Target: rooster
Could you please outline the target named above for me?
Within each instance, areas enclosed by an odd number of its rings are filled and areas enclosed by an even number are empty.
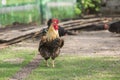
[[[120,21],[115,21],[109,24],[109,29],[107,29],[111,32],[115,33],[120,34]]]
[[[38,51],[39,49],[40,54],[46,61],[46,65],[49,66],[48,61],[49,58],[53,59],[52,60],[52,67],[55,67],[54,62],[55,58],[60,54],[60,48],[62,48],[64,44],[64,40],[59,37],[58,28],[59,30],[58,24],[58,20],[56,19],[52,19],[51,25],[50,25],[46,34],[44,34],[41,38],[41,42],[40,40]]]

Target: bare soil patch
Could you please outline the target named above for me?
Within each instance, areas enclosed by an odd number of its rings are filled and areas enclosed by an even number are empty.
[[[67,35],[63,37],[62,37],[65,41],[65,43],[62,49],[61,50],[61,54],[78,54],[82,56],[116,56],[120,55],[120,34],[115,34],[110,32],[106,30],[101,30],[103,31],[93,31],[85,32],[87,31],[82,31],[77,35]],[[39,38],[34,41],[31,39],[15,44],[15,45],[20,47],[21,48],[33,48],[37,50],[38,50],[39,42],[40,39]]]
[[[65,39],[65,44],[63,48],[62,49],[62,53],[65,54],[65,53],[70,54],[70,53],[73,54],[78,54],[82,56],[120,56],[120,39],[119,34],[115,34],[111,33],[106,30],[102,30],[104,31],[98,31],[84,32],[80,32],[80,34],[76,36],[68,36],[64,37]]]

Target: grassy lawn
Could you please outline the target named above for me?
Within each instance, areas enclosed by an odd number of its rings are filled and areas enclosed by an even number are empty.
[[[7,4],[3,7],[0,1],[0,7],[3,8],[6,6],[6,7],[11,6],[9,7],[13,7],[21,5],[21,6],[24,5],[30,4],[36,5],[33,9],[29,10],[17,11],[13,11],[5,13],[0,13],[0,23],[4,28],[5,25],[9,25],[13,23],[14,22],[26,23],[33,22],[37,22],[39,25],[40,21],[40,14],[38,9],[37,4],[34,4],[37,2],[34,0],[6,0],[7,2]]]
[[[66,7],[62,6],[64,7],[55,7],[50,9],[53,17],[60,19],[72,18],[76,17],[76,15],[74,11],[74,8],[72,7]]]
[[[0,1],[0,7],[3,8],[6,6],[9,7],[7,6],[13,7],[22,5],[31,4],[36,5],[34,8],[34,9],[22,11],[13,11],[5,13],[0,13],[0,23],[2,26],[3,27],[7,25],[10,25],[14,22],[26,23],[33,22],[37,22],[39,26],[41,19],[40,14],[41,14],[39,5],[38,4],[40,0],[6,0],[7,2],[7,3],[4,7],[1,3]],[[48,17],[50,17],[57,18],[61,20],[62,19],[68,18],[72,18],[76,17],[75,11],[74,10],[74,6],[69,7],[71,6],[66,7],[64,6],[62,7],[50,7],[50,10],[45,10],[47,11],[46,14],[47,15],[43,14],[45,17],[43,18],[47,19],[46,15],[48,16],[49,14],[47,13],[49,13],[52,15]],[[46,6],[42,6],[45,8],[42,9],[48,9],[44,7]],[[55,1],[60,1],[58,0],[52,0]],[[65,0],[62,0],[59,2],[63,1]],[[68,1],[70,0],[66,0]]]
[[[0,14],[0,20],[2,25],[6,25],[11,24],[14,22],[27,23],[34,21],[35,23],[35,21],[38,22],[38,20],[40,24],[40,22],[39,11],[35,8],[36,9],[25,11],[17,12],[13,12],[4,14]]]
[[[9,80],[7,79],[13,75],[18,71],[24,66],[28,64],[33,58],[36,54],[36,51],[35,50],[27,49],[18,49],[15,47],[11,47],[4,49],[0,50],[0,80]],[[17,61],[14,59],[19,59]],[[23,60],[21,63],[20,60]]]
[[[120,57],[88,57],[72,56],[67,56],[63,55],[65,56],[61,56],[56,59],[56,66],[55,68],[49,67],[45,67],[45,65],[44,61],[41,61],[41,63],[39,67],[35,70],[32,73],[26,80],[120,80]]]
[[[32,72],[25,80],[120,80],[120,57],[85,57],[73,55],[62,55],[57,58],[56,59],[55,66],[56,64],[55,68],[52,68],[50,64],[50,67],[46,67],[45,62],[42,60],[39,67]],[[24,66],[28,64],[33,58],[36,55],[37,51],[33,49],[23,48],[16,48],[15,46],[0,50],[0,80],[7,80]],[[12,62],[11,60],[13,59],[22,59],[23,61],[24,62],[18,63],[20,61],[18,60],[17,64],[14,60]],[[50,61],[48,62],[50,63]]]
[[[6,0],[8,6],[9,5],[13,4],[17,4],[30,3],[35,2],[35,0]],[[2,4],[0,0],[0,6]]]

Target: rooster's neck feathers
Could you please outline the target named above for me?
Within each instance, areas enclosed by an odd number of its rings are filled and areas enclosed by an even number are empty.
[[[58,30],[55,30],[53,26],[51,25],[48,30],[48,31],[46,35],[48,41],[51,41],[59,37]]]

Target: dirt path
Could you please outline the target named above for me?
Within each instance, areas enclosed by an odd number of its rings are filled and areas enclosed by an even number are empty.
[[[63,37],[65,41],[65,45],[64,46],[61,50],[61,55],[68,54],[66,55],[73,54],[71,55],[87,56],[91,56],[95,57],[100,56],[120,56],[120,35],[118,34],[114,34],[107,31],[92,31],[90,32],[80,32],[80,34],[75,36],[69,36],[67,35]],[[26,66],[23,68],[13,76],[10,80],[22,80],[26,78],[31,72],[33,70],[38,67],[38,66],[40,62],[40,55],[39,55],[35,57],[32,62],[31,62]],[[31,47],[37,50],[38,48],[39,39],[34,41],[33,43],[33,41],[29,39],[29,40],[24,41],[16,44],[15,45],[22,48],[29,48]]]
[[[78,54],[82,56],[120,56],[120,34],[114,34],[104,30],[105,31],[98,31],[84,32],[80,32],[80,34],[76,36],[68,36],[64,37],[65,39],[65,44],[63,48],[62,47],[62,52],[60,53],[65,54],[67,53],[68,54],[72,53],[70,54]]]
[[[64,54],[77,54],[83,56],[117,56],[119,55],[120,57],[120,34],[116,34],[106,31],[108,30],[105,30],[101,31],[96,31],[84,32],[86,31],[81,32],[77,35],[69,36],[67,35],[61,38],[64,38],[65,42],[64,46],[61,50],[61,55]],[[39,39],[34,41],[34,43],[32,39],[30,39],[16,44],[14,45],[19,46],[22,48],[27,48],[31,47],[37,50],[38,49]]]
[[[38,67],[41,60],[41,56],[39,55],[37,55],[29,64],[24,67],[13,76],[8,80],[22,80],[26,78],[32,71],[33,70],[37,68]]]

